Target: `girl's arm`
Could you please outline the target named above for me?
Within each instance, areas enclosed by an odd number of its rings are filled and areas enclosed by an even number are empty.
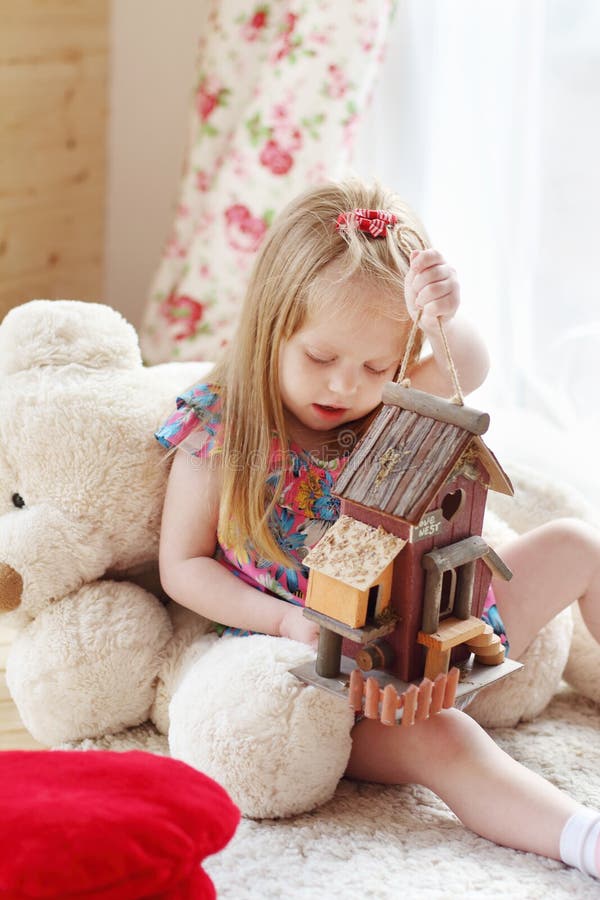
[[[312,644],[317,640],[318,628],[303,616],[301,608],[253,588],[234,575],[212,558],[216,548],[221,475],[219,467],[211,459],[201,460],[180,449],[175,455],[168,481],[162,519],[159,553],[160,578],[163,588],[173,600],[215,622],[245,630],[286,637]]]
[[[489,368],[489,357],[486,347],[477,331],[468,321],[458,317],[443,321],[443,328],[457,374],[460,386],[464,394],[470,393],[483,383]],[[439,326],[436,321],[435,330],[425,332],[433,353],[419,361],[408,374],[413,387],[441,397],[451,397],[455,391]]]
[[[456,315],[460,302],[460,290],[455,271],[447,264],[439,252],[433,249],[414,251],[411,257],[411,265],[405,281],[405,300],[410,315],[414,319],[420,314],[419,325],[430,343],[432,354],[420,361],[409,373],[411,384],[416,388],[436,395],[449,397],[455,393],[439,323],[441,321],[462,391],[467,395],[483,383],[489,368],[489,357],[483,340],[473,326]]]

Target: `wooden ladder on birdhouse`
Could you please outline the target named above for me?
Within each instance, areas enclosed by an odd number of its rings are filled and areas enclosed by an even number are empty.
[[[480,664],[493,666],[501,664],[505,658],[505,649],[500,637],[493,630],[491,625],[485,623],[485,629],[477,636],[465,642],[469,650],[475,654],[475,661]]]

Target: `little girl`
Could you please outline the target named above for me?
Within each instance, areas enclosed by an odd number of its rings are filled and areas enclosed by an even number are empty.
[[[160,564],[163,587],[175,601],[218,623],[219,632],[271,634],[315,645],[319,629],[302,615],[307,575],[302,559],[340,513],[333,490],[351,449],[379,409],[383,385],[397,375],[414,319],[419,323],[419,338],[409,350],[408,369],[412,386],[440,396],[449,393],[443,332],[462,387],[467,392],[481,384],[489,367],[486,351],[476,332],[458,316],[459,289],[455,274],[438,252],[428,246],[421,224],[403,204],[380,188],[353,181],[312,188],[288,206],[270,230],[255,265],[236,338],[206,384],[196,385],[178,400],[178,408],[156,435],[165,446],[189,451],[176,453],[169,479],[162,521]],[[419,783],[432,789],[470,829],[499,844],[559,859],[597,878],[600,874],[600,813],[585,808],[506,755],[468,715],[451,708],[408,728],[390,727],[366,718],[355,725],[347,776],[387,784]],[[577,599],[590,632],[600,641],[600,538],[574,521],[563,520],[537,529],[502,548],[501,555],[515,575],[510,582],[493,580],[497,606],[489,612],[491,622],[510,638],[511,656],[519,658],[539,629],[564,607]],[[420,358],[422,338],[428,338],[432,355]]]

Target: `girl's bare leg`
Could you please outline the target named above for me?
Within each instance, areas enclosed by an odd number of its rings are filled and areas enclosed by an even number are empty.
[[[522,766],[501,750],[476,722],[458,710],[450,709],[407,728],[383,725],[376,721],[365,719],[354,727],[352,752],[346,774],[355,779],[388,784],[411,783],[424,785],[438,795],[469,829],[498,844],[558,859],[560,836],[567,819],[581,806],[535,773]]]
[[[496,578],[492,581],[498,608],[505,625],[510,644],[510,656],[518,659],[543,626],[564,608],[579,600],[582,616],[591,633],[600,644],[600,533],[591,526],[574,519],[561,519],[541,526],[517,538],[500,549],[500,554],[514,574],[509,582]]]

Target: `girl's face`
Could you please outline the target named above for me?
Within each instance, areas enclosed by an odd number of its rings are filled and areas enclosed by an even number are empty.
[[[279,357],[280,389],[287,422],[292,437],[308,449],[316,450],[320,440],[324,443],[344,425],[363,418],[380,403],[383,386],[395,376],[404,350],[409,326],[376,312],[369,314],[368,309],[377,310],[381,305],[376,288],[361,285],[362,310],[355,309],[334,316],[330,309],[307,317],[300,329],[282,344]],[[370,305],[369,291],[373,296]]]

